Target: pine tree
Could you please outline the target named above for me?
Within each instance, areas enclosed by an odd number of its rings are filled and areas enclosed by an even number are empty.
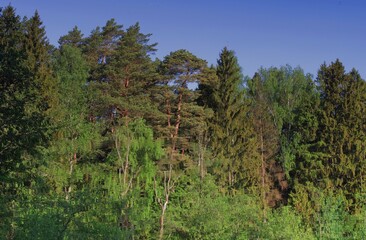
[[[117,47],[119,41],[123,34],[122,25],[118,25],[114,19],[111,19],[106,22],[105,26],[101,28],[97,27],[91,32],[90,36],[86,38],[82,46],[83,52],[89,65],[90,71],[90,81],[97,81],[104,82],[108,81],[105,71],[105,66],[109,63],[110,59]]]
[[[75,26],[72,30],[67,33],[69,34],[60,37],[58,42],[60,46],[67,45],[65,44],[70,45],[74,47],[81,47],[83,43],[83,35],[81,31],[79,30],[77,26]]]
[[[167,153],[166,158],[160,162],[161,177],[164,190],[162,196],[156,197],[161,209],[159,239],[162,239],[164,235],[165,215],[170,195],[174,189],[176,181],[176,176],[195,167],[194,162],[191,157],[193,150],[193,145],[196,134],[204,122],[205,118],[205,113],[203,107],[197,105],[196,101],[199,95],[198,91],[193,91],[189,88],[189,84],[196,83],[202,78],[202,74],[207,67],[207,63],[186,50],[179,50],[168,54],[161,63],[159,69],[162,79],[156,83],[160,91],[154,97],[160,104],[159,109],[161,113],[160,118],[155,119],[156,127],[160,129],[158,137],[166,139],[165,144]]]
[[[111,57],[110,62],[106,67],[106,76],[109,80],[107,88],[108,88],[107,93],[111,100],[110,107],[120,117],[128,116],[133,118],[146,116],[146,113],[151,111],[151,106],[149,96],[150,88],[158,77],[154,64],[150,58],[156,51],[155,47],[156,43],[149,43],[151,34],[144,34],[140,32],[140,27],[138,22],[127,29],[118,43],[115,52]]]
[[[105,129],[104,136],[107,138],[104,151],[108,154],[108,152],[114,149],[119,153],[117,161],[122,163],[118,169],[121,175],[123,171],[124,183],[127,185],[129,181],[128,173],[130,168],[129,154],[128,150],[123,156],[119,151],[122,141],[118,136],[120,131],[126,131],[131,121],[144,116],[150,111],[151,107],[149,96],[149,87],[154,79],[156,73],[154,65],[150,58],[150,54],[155,52],[154,46],[157,44],[149,44],[149,34],[141,34],[139,25],[135,24],[127,29],[118,39],[113,40],[115,45],[108,54],[107,61],[99,64],[103,78],[90,83],[89,88],[94,92],[95,96],[92,102],[92,110],[94,116],[98,116],[103,121]],[[113,30],[114,24],[109,23],[104,29],[106,35]],[[126,140],[125,144],[129,147],[130,141]]]
[[[164,77],[164,81],[161,85],[161,93],[163,102],[160,106],[160,111],[165,113],[166,121],[161,123],[166,130],[165,135],[168,139],[168,145],[171,152],[171,158],[178,160],[180,155],[183,161],[186,151],[188,154],[192,147],[190,144],[193,140],[195,135],[194,131],[200,127],[205,115],[203,108],[197,105],[196,100],[199,96],[197,91],[193,91],[189,88],[189,84],[198,83],[202,76],[203,71],[207,67],[205,61],[195,56],[186,50],[178,50],[165,57],[161,65],[160,70]],[[183,163],[184,168],[189,167],[192,163],[187,162]]]

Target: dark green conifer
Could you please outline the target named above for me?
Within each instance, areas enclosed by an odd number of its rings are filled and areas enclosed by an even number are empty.
[[[248,114],[249,108],[247,99],[244,98],[243,81],[243,77],[235,55],[233,51],[224,48],[220,54],[220,57],[217,62],[216,73],[218,80],[212,88],[212,93],[207,103],[213,110],[213,117],[209,124],[211,146],[215,160],[213,168],[214,173],[218,176],[220,185],[225,188],[233,191],[242,189],[246,187],[250,188],[257,184],[258,180],[256,165],[257,159],[255,149],[252,124],[248,118]]]
[[[34,136],[37,133],[29,122],[33,122],[32,117],[36,122],[40,117],[37,115],[27,114],[25,107],[27,100],[25,94],[27,86],[27,77],[29,74],[25,64],[26,55],[23,42],[24,36],[19,16],[17,16],[13,7],[9,6],[1,10],[0,15],[0,93],[0,124],[1,128],[0,135],[0,144],[1,148],[0,155],[0,175],[1,183],[4,187],[5,182],[9,181],[10,173],[16,169],[22,171],[21,156],[28,150],[33,152],[38,143],[40,138]]]
[[[40,113],[45,115],[45,117],[49,117],[49,112],[51,112],[53,107],[57,106],[58,99],[56,87],[56,81],[53,77],[50,65],[50,51],[51,47],[46,36],[45,28],[37,11],[36,11],[33,17],[25,21],[24,25],[25,37],[25,47],[27,56],[27,60],[26,64],[30,72],[29,81],[30,85],[28,91],[33,93],[36,97],[33,103]]]
[[[322,165],[318,168],[318,177],[320,177],[321,187],[330,191],[342,192],[347,198],[350,205],[354,204],[356,193],[361,193],[365,187],[363,179],[365,172],[365,161],[366,151],[364,144],[366,139],[365,128],[365,110],[366,112],[365,102],[366,98],[365,91],[366,84],[361,78],[357,71],[353,69],[350,73],[346,73],[343,65],[338,59],[328,66],[323,64],[318,73],[317,81],[319,86],[322,110],[319,117],[318,141],[321,143],[317,150],[323,153],[321,160]]]
[[[67,45],[65,44],[70,45],[74,47],[81,47],[83,43],[83,35],[81,31],[79,30],[77,26],[76,26],[70,31],[69,31],[67,35],[61,36],[58,42],[61,45],[59,46]]]

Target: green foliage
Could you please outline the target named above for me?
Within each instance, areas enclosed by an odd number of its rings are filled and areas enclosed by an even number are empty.
[[[116,43],[116,48],[103,68],[104,78],[98,87],[106,101],[107,106],[102,106],[102,112],[108,107],[114,111],[117,117],[129,116],[133,118],[145,116],[153,111],[149,96],[149,91],[158,74],[152,61],[149,56],[156,52],[156,43],[149,44],[151,34],[144,34],[140,32],[140,25],[137,23],[127,29],[120,39]]]
[[[107,201],[96,198],[98,195],[85,191],[77,194],[69,201],[52,196],[38,197],[27,201],[23,201],[17,206],[15,219],[17,223],[14,235],[14,239],[122,239],[127,233],[122,231],[115,223],[115,217],[109,215],[113,210],[112,205]]]
[[[296,125],[296,118],[299,113],[307,104],[311,103],[314,109],[315,91],[315,87],[310,75],[305,75],[301,68],[292,69],[289,65],[280,68],[260,69],[259,73],[261,76],[263,83],[264,92],[268,100],[273,117],[273,121],[280,134],[280,146],[278,160],[281,164],[288,179],[290,178],[290,173],[295,167],[295,162],[299,140],[297,132],[294,131],[294,125]]]
[[[364,146],[365,138],[365,128],[364,124],[365,120],[365,83],[355,69],[346,74],[343,66],[341,62],[338,60],[328,66],[322,65],[319,71],[317,79],[319,86],[321,101],[321,112],[319,118],[319,122],[318,141],[322,143],[316,150],[325,154],[320,158],[321,164],[319,174],[322,181],[322,188],[330,189],[338,191],[346,197],[348,206],[355,204],[355,200],[356,193],[360,193],[364,188],[363,177],[365,169],[365,150]]]
[[[16,166],[25,149],[25,145],[29,142],[29,149],[33,150],[37,144],[35,140],[33,145],[31,140],[23,139],[20,132],[28,132],[27,127],[32,120],[32,115],[27,113],[25,110],[26,99],[24,95],[25,89],[25,77],[27,73],[24,63],[25,59],[25,52],[23,48],[19,47],[24,36],[21,31],[20,17],[16,15],[13,7],[7,7],[1,11],[0,20],[1,29],[0,34],[0,83],[1,92],[0,105],[0,116],[1,126],[0,137],[1,149],[0,154],[1,162],[1,181],[7,180],[8,171],[12,171]],[[40,138],[33,137],[38,140]]]
[[[121,126],[115,133],[115,139],[117,143],[117,148],[112,151],[108,156],[107,160],[117,174],[113,177],[109,176],[105,186],[110,194],[117,200],[127,202],[119,214],[120,218],[120,224],[133,233],[136,238],[145,238],[150,236],[154,230],[158,222],[155,210],[154,198],[155,194],[155,185],[154,181],[157,169],[157,161],[162,157],[164,153],[160,142],[154,140],[152,130],[146,126],[143,120],[139,119],[129,123],[128,128]],[[120,156],[124,156],[122,159]]]
[[[75,47],[81,47],[81,46],[83,42],[83,35],[76,25],[71,31],[69,31],[67,35],[61,36],[58,42],[61,45],[59,46],[68,45]]]
[[[21,22],[13,7],[9,6],[0,11],[0,126],[0,193],[2,214],[1,228],[5,230],[1,234],[11,239],[14,233],[15,204],[22,191],[33,193],[36,183],[42,181],[38,169],[42,162],[42,154],[49,141],[50,133],[50,111],[57,100],[57,96],[51,96],[54,92],[52,78],[48,64],[49,56],[47,50],[47,41],[42,23],[37,12],[31,19]]]
[[[157,239],[330,239],[362,239],[366,237],[366,202],[364,177],[366,173],[366,118],[366,84],[354,68],[348,74],[339,60],[320,67],[316,82],[300,68],[283,67],[279,68],[259,69],[253,78],[244,80],[235,53],[225,48],[221,51],[216,67],[208,67],[206,61],[185,50],[173,51],[162,60],[150,58],[156,51],[156,43],[150,44],[151,34],[142,34],[138,22],[125,30],[112,18],[102,28],[97,27],[85,39],[77,26],[59,39],[60,47],[56,49],[49,45],[44,26],[38,13],[21,21],[14,8],[9,6],[0,10],[0,239]]]
[[[341,239],[349,236],[349,229],[347,229],[347,213],[345,207],[344,201],[341,195],[335,197],[331,195],[325,197],[322,199],[320,212],[318,214],[320,215],[317,220],[317,225],[316,223],[315,230],[319,238],[332,239]]]
[[[279,180],[279,184],[283,191],[293,188],[294,171],[296,171],[300,156],[310,147],[306,145],[314,141],[314,134],[317,129],[317,117],[316,119],[318,97],[315,90],[315,86],[310,75],[305,75],[301,68],[293,68],[287,65],[283,67],[279,68],[260,69],[255,77],[248,82],[248,95],[254,97],[253,108],[253,115],[256,120],[255,125],[258,133],[261,125],[263,126],[264,146],[267,152],[272,154],[277,166],[282,168],[279,170],[285,174]]]
[[[267,239],[316,239],[311,229],[303,224],[302,218],[294,211],[292,207],[288,206],[279,209],[273,210],[273,212],[268,215],[268,222],[264,223],[260,230],[261,236],[260,238]]]
[[[56,120],[55,120],[61,129],[58,133],[59,138],[64,138],[75,146],[73,150],[73,146],[69,146],[69,152],[86,152],[88,139],[94,139],[86,133],[91,132],[92,125],[86,122],[88,115],[88,92],[86,87],[86,83],[88,76],[88,68],[79,50],[66,44],[55,55],[54,68],[59,84],[58,88],[60,97],[59,108],[57,112]]]
[[[33,104],[32,108],[36,111],[40,111],[40,113],[46,117],[46,121],[52,111],[56,106],[58,101],[58,98],[56,86],[56,82],[51,73],[50,62],[50,57],[49,53],[51,46],[49,45],[44,26],[37,11],[32,17],[24,22],[24,29],[25,41],[24,45],[27,56],[26,65],[30,73],[28,77],[30,81],[30,84],[28,92],[33,93],[32,104]]]
[[[352,229],[351,236],[355,239],[364,239],[366,236],[366,213],[364,208],[363,207],[360,211],[355,214],[350,216],[350,221],[349,219],[350,224],[354,224],[354,228]]]
[[[260,217],[259,205],[256,203],[256,199],[250,196],[242,194],[238,194],[234,196],[226,196],[221,193],[212,176],[208,175],[201,181],[198,177],[193,175],[185,179],[181,179],[182,182],[172,195],[171,199],[172,203],[171,208],[167,217],[167,234],[171,235],[173,239],[243,239],[254,238],[258,236]]]
[[[250,118],[252,121],[256,143],[255,141],[254,150],[258,153],[259,157],[257,162],[258,170],[256,171],[258,174],[258,192],[257,194],[261,196],[263,208],[263,217],[265,218],[267,206],[275,206],[278,201],[282,200],[282,194],[278,189],[284,189],[283,184],[283,170],[276,160],[279,148],[279,134],[275,124],[274,112],[265,90],[265,80],[257,72],[252,79],[248,83],[248,88],[247,93],[250,100]]]
[[[197,84],[204,75],[207,65],[206,61],[199,58],[188,51],[182,49],[171,53],[164,58],[159,67],[159,71],[163,78],[159,82],[159,87],[160,91],[154,98],[158,98],[159,110],[161,114],[156,123],[161,131],[161,136],[167,139],[165,142],[169,153],[169,164],[173,164],[181,170],[194,167],[190,157],[184,154],[192,152],[192,145],[205,127],[206,113],[201,105],[200,107],[196,101],[199,96],[199,92],[189,89],[189,84]]]
[[[296,183],[294,187],[294,191],[290,193],[291,204],[302,217],[307,225],[308,227],[314,223],[316,214],[320,211],[321,207],[321,202],[323,197],[323,193],[318,189],[310,182],[308,182],[305,184]]]
[[[259,180],[257,172],[259,169],[256,152],[252,150],[255,149],[255,140],[253,137],[253,129],[248,117],[249,108],[248,107],[248,102],[244,97],[244,92],[242,89],[243,77],[234,52],[224,48],[220,54],[220,58],[218,60],[216,69],[217,81],[212,81],[201,85],[201,89],[207,91],[205,101],[208,107],[212,108],[214,115],[209,121],[210,144],[215,161],[212,167],[212,172],[218,177],[219,184],[225,189],[234,192],[244,187],[250,188],[258,184]]]

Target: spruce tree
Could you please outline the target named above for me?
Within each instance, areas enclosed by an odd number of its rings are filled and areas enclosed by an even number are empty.
[[[350,73],[346,73],[343,65],[338,59],[328,66],[323,64],[318,73],[317,81],[319,85],[321,104],[321,110],[319,120],[318,141],[322,143],[317,150],[324,154],[320,159],[322,164],[317,172],[321,180],[321,187],[329,191],[334,191],[343,193],[349,201],[347,205],[354,205],[356,194],[363,192],[365,187],[363,179],[365,172],[365,164],[364,160],[366,155],[364,144],[366,139],[365,130],[365,83],[354,68]]]
[[[25,47],[27,56],[27,60],[26,64],[30,72],[29,80],[30,82],[30,87],[29,92],[34,92],[35,99],[33,99],[34,105],[38,110],[38,111],[45,116],[45,121],[50,117],[50,113],[57,104],[58,98],[56,88],[56,80],[53,78],[50,64],[50,54],[49,54],[51,47],[49,44],[43,24],[37,11],[36,11],[33,17],[25,21],[24,25],[25,37]]]
[[[1,96],[0,105],[1,110],[0,116],[2,129],[1,134],[2,154],[1,159],[1,163],[7,165],[1,168],[1,170],[7,172],[14,168],[18,168],[18,172],[26,173],[24,167],[33,163],[29,159],[33,155],[39,152],[40,146],[45,146],[49,138],[49,124],[50,115],[49,109],[54,102],[52,77],[50,75],[50,71],[47,65],[48,53],[46,49],[46,40],[44,30],[39,19],[37,12],[34,17],[22,23],[12,7],[7,7],[1,12],[0,21],[1,28],[0,37],[1,41],[0,52],[1,58],[0,62]]]
[[[0,121],[1,128],[0,133],[0,170],[1,198],[6,200],[23,197],[21,189],[28,188],[28,197],[35,188],[39,179],[40,172],[38,168],[41,163],[40,154],[49,141],[49,130],[50,108],[53,103],[53,91],[49,69],[46,62],[48,53],[45,49],[45,36],[37,13],[29,20],[21,22],[20,17],[16,15],[13,7],[9,6],[3,9],[0,13]]]
[[[18,165],[24,150],[28,149],[33,151],[38,141],[33,141],[39,138],[31,140],[33,130],[30,123],[32,115],[27,116],[25,109],[25,105],[27,100],[25,96],[26,85],[26,78],[28,74],[25,64],[26,55],[22,40],[24,39],[20,18],[15,12],[14,8],[10,6],[1,10],[0,15],[0,89],[1,93],[0,98],[0,119],[1,123],[0,140],[1,147],[0,156],[0,162],[1,180],[2,184],[9,180],[9,173],[15,169]]]
[[[209,124],[211,133],[210,134],[211,146],[215,160],[213,171],[219,178],[219,182],[222,187],[233,191],[257,185],[258,179],[256,166],[256,154],[255,152],[252,123],[248,120],[248,113],[249,109],[248,102],[244,97],[243,82],[243,77],[235,55],[233,51],[224,48],[220,54],[220,58],[218,59],[216,68],[217,82],[213,87],[212,94],[207,103],[212,109],[214,113],[212,120]]]

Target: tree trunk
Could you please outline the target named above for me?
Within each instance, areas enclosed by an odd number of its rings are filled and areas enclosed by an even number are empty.
[[[181,121],[181,115],[182,99],[183,99],[182,92],[180,92],[179,95],[177,109],[177,118],[175,126],[175,130],[174,134],[176,138],[178,135],[180,125]]]
[[[159,237],[160,240],[163,239],[164,233],[164,228],[165,212],[167,207],[168,201],[169,196],[166,196],[166,199],[164,203],[161,208],[162,210],[160,218],[160,222]]]
[[[164,201],[163,203],[162,198],[158,197],[158,195],[156,187],[156,182],[154,178],[154,182],[155,194],[156,195],[158,203],[159,203],[161,209],[161,213],[159,221],[159,226],[160,224],[159,231],[159,238],[160,240],[163,239],[164,234],[165,214],[169,201],[169,197],[173,186],[171,183],[172,171],[172,166],[170,163],[168,174],[167,176],[167,171],[164,171]]]

